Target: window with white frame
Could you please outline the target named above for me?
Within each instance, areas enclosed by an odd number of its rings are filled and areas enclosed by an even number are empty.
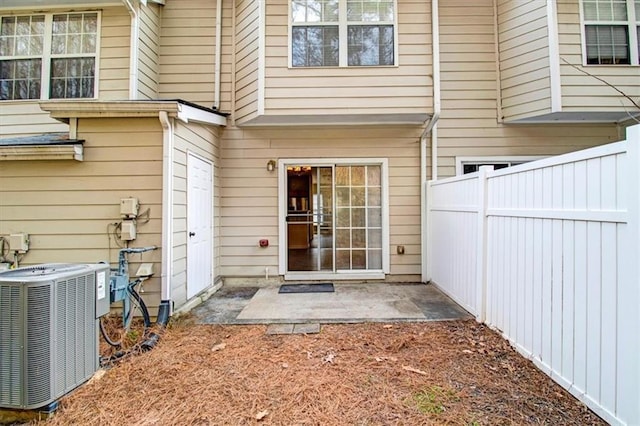
[[[496,157],[456,157],[456,175],[460,175],[477,172],[481,166],[493,166],[493,170],[497,170],[545,158],[541,156],[498,156]]]
[[[4,16],[0,18],[0,100],[9,100],[71,98],[94,98],[96,90],[96,63],[98,47],[98,36],[99,16],[97,12],[74,13],[25,15],[21,16]]]
[[[291,0],[291,66],[297,67],[364,66],[382,66],[395,65],[396,39],[395,35],[396,25],[395,0]]]
[[[639,65],[640,47],[640,0],[581,0],[584,29],[585,64],[614,65]]]

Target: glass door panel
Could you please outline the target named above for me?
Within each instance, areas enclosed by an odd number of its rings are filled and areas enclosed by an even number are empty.
[[[333,170],[331,166],[325,167],[297,166],[287,166],[287,194],[289,202],[287,213],[287,262],[289,271],[334,271],[333,234]]]
[[[381,187],[381,167],[377,165],[337,165],[336,173],[336,270],[377,270],[382,269],[382,220]]]

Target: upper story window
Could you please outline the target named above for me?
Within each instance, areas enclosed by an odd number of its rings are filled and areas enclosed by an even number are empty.
[[[359,66],[374,66],[395,65],[396,47],[396,9],[395,0],[291,0],[291,66],[296,67]]]
[[[640,53],[640,0],[582,0],[582,12],[584,25],[586,64],[616,65],[617,64],[638,65]]]
[[[96,91],[96,65],[98,46],[98,32],[99,19],[98,12],[83,13],[47,14],[16,16],[5,16],[0,18],[0,100],[9,100],[71,98],[94,98]]]

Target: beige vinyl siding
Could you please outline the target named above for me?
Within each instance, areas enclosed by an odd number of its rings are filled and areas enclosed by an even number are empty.
[[[107,261],[117,264],[118,250],[115,241],[107,236],[107,225],[120,221],[120,199],[133,196],[139,199],[142,211],[149,209],[150,222],[138,225],[138,237],[130,246],[161,245],[162,159],[162,131],[158,119],[79,119],[78,137],[87,140],[84,144],[84,161],[4,161],[0,167],[0,236],[22,231],[30,235],[30,249],[22,259],[22,266],[51,262],[92,263]],[[154,262],[156,275],[145,286],[145,302],[156,307],[160,298],[160,273],[161,250],[141,256],[133,256],[131,269],[134,273],[138,262]]]
[[[497,123],[496,58],[491,47],[494,27],[491,12],[493,8],[492,0],[476,0],[472,9],[465,0],[450,0],[441,4],[442,97],[442,113],[438,125],[438,173],[440,178],[455,175],[455,156],[548,156],[577,150],[590,146],[602,144],[619,140],[616,127],[612,125],[505,125]],[[461,62],[465,64],[464,68],[460,67]]]
[[[498,15],[498,38],[500,57],[500,70],[503,113],[505,120],[515,120],[545,114],[551,112],[551,93],[549,47],[549,38],[547,18],[547,6],[545,1],[525,1],[500,0],[497,7]]]
[[[214,99],[215,26],[215,19],[216,7],[215,2],[206,0],[175,0],[166,2],[162,12],[162,29],[160,39],[160,56],[159,97],[163,99],[182,99],[208,107],[212,107]]]
[[[558,7],[559,39],[562,94],[562,103],[563,111],[569,112],[582,111],[621,111],[634,109],[632,103],[613,89],[594,77],[599,77],[618,88],[632,98],[636,99],[640,98],[640,66],[619,65],[613,66],[597,65],[583,66],[582,47],[579,4],[579,0],[558,0]],[[594,76],[588,76],[571,66],[565,63],[563,59]]]
[[[29,136],[52,132],[64,132],[68,131],[68,126],[60,122],[49,117],[49,114],[41,110],[37,100],[29,100],[27,101],[0,101],[0,138],[14,137],[19,136]]]
[[[223,166],[220,185],[222,214],[220,249],[222,253],[221,264],[221,274],[226,277],[264,277],[267,266],[272,276],[278,273],[278,175],[286,170],[266,171],[266,164],[269,159],[290,158],[388,158],[389,164],[390,256],[391,280],[420,280],[420,181],[419,140],[422,129],[418,127],[355,127],[321,127],[254,129],[226,129],[223,136],[222,155]],[[405,245],[406,255],[396,255],[395,245]],[[268,248],[259,248],[258,241],[263,238],[268,239],[270,243]]]
[[[130,42],[131,30],[131,17],[124,7],[105,8],[102,13],[102,32],[100,49],[99,86],[98,96],[100,100],[124,100],[129,99]]]
[[[220,271],[220,226],[219,149],[219,128],[192,123],[186,124],[175,119],[174,138],[174,177],[173,181],[174,185],[173,197],[174,201],[173,236],[173,243],[174,253],[171,286],[171,297],[177,309],[187,301],[187,175],[187,153],[191,152],[213,163],[213,194],[214,198],[213,221],[214,232],[213,249],[213,265],[216,276],[213,277],[214,282],[219,279]]]
[[[130,17],[125,8],[105,8],[102,12],[100,49],[98,83],[98,95],[100,100],[113,100],[128,99],[129,77],[129,59]],[[68,126],[49,117],[49,114],[41,110],[36,99],[26,101],[0,101],[0,138],[22,136],[28,136],[51,132],[63,132],[68,131]]]
[[[138,99],[158,99],[159,50],[161,15],[161,7],[153,3],[148,3],[140,8],[138,73]]]
[[[257,116],[258,110],[258,56],[259,24],[260,20],[258,2],[250,0],[239,0],[236,7],[235,54],[235,118],[237,123],[243,123]]]
[[[372,67],[288,68],[289,43],[288,30],[288,14],[289,0],[275,0],[266,3],[266,46],[265,115],[352,114],[423,113],[432,111],[432,64],[430,3],[422,0],[398,0],[398,66]]]

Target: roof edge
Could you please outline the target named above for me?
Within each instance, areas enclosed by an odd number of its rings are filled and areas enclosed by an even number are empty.
[[[49,113],[51,117],[63,121],[67,121],[71,118],[134,118],[157,117],[160,111],[167,112],[171,117],[180,119],[186,123],[192,121],[211,125],[226,126],[226,120],[227,114],[186,101],[178,99],[174,100],[139,100],[111,101],[75,100],[49,100],[39,102],[40,108],[44,111]]]

